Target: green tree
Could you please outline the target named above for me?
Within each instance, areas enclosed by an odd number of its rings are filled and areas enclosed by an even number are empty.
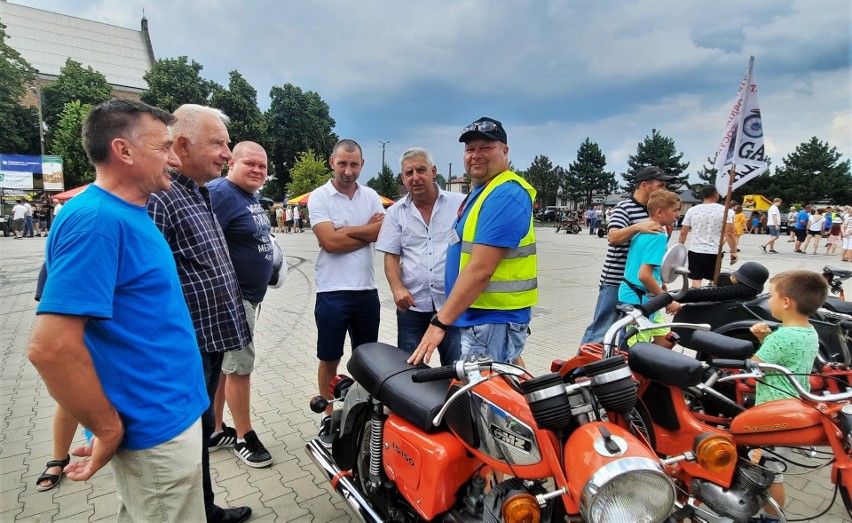
[[[0,130],[0,152],[24,154],[40,154],[39,144],[38,121],[37,109],[30,107],[23,107],[20,103],[20,99],[27,94],[28,85],[35,81],[36,71],[18,52],[5,43],[6,37],[5,26],[0,22]]]
[[[264,117],[257,104],[257,92],[245,78],[237,71],[231,71],[228,89],[225,89],[218,85],[214,86],[210,104],[221,110],[232,120],[228,129],[232,144],[244,141],[254,141],[266,147],[266,129]]]
[[[559,186],[559,171],[553,165],[551,161],[547,156],[541,155],[535,157],[531,165],[524,173],[524,178],[536,189],[537,193],[536,199],[542,207],[555,204]]]
[[[187,56],[181,56],[175,59],[158,59],[144,76],[149,88],[141,94],[141,100],[145,103],[162,108],[167,111],[172,112],[180,106],[189,103],[204,105],[208,104],[212,92],[217,85],[213,82],[203,79],[200,75],[203,66],[194,60],[190,62]]]
[[[637,153],[628,157],[628,172],[621,174],[625,181],[624,189],[630,192],[634,191],[636,174],[645,166],[653,165],[658,167],[668,174],[675,177],[668,185],[674,186],[687,184],[688,176],[683,174],[689,166],[689,162],[681,163],[684,153],[678,153],[673,139],[663,136],[657,129],[652,129],[652,134],[637,144]]]
[[[776,192],[772,196],[778,196],[787,202],[800,202],[809,203],[821,201],[843,204],[852,201],[852,176],[850,176],[850,160],[842,160],[842,156],[835,147],[830,147],[828,143],[820,141],[817,137],[812,137],[809,141],[801,143],[795,150],[782,160],[783,164],[776,169],[773,177],[767,177],[772,183],[772,187]]]
[[[447,180],[445,176],[438,172],[435,178],[435,181],[441,189],[446,189]]]
[[[43,119],[47,126],[46,140],[49,150],[53,151],[52,143],[58,123],[64,113],[66,104],[75,101],[92,106],[108,100],[112,97],[112,87],[107,81],[103,74],[95,70],[90,66],[84,68],[81,63],[68,58],[57,79],[41,89],[43,101]]]
[[[377,176],[367,181],[367,186],[373,189],[382,196],[395,200],[399,197],[399,176],[394,174],[390,166],[386,164]]]
[[[293,165],[290,169],[291,181],[285,186],[289,192],[289,197],[295,197],[314,190],[328,181],[332,175],[330,168],[325,158],[317,154],[311,149],[304,152],[298,153],[297,157]],[[284,196],[282,193],[279,197],[269,196],[277,200],[283,200]],[[270,184],[267,182],[264,187]]]
[[[312,91],[303,92],[300,88],[288,83],[281,86],[274,86],[270,91],[271,104],[265,115],[267,124],[268,143],[267,150],[270,162],[276,170],[276,183],[283,188],[291,179],[291,170],[294,165],[298,154],[302,151],[312,150],[321,155],[330,155],[338,137],[333,131],[335,124],[329,113],[329,106],[318,94]]]
[[[569,165],[568,174],[563,181],[562,189],[565,194],[571,193],[573,199],[585,207],[591,204],[593,195],[598,194],[606,195],[617,190],[618,186],[614,173],[605,171],[606,158],[597,143],[593,142],[588,138],[581,144],[577,152],[577,160]]]
[[[63,158],[63,170],[65,189],[71,189],[95,180],[95,171],[88,159],[82,146],[81,138],[82,124],[92,106],[76,100],[66,104],[55,129],[51,152]]]

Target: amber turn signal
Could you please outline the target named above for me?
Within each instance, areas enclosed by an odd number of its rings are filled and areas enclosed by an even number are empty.
[[[530,494],[517,494],[509,498],[504,504],[502,509],[503,521],[507,523],[539,523],[541,519],[541,513],[540,508],[534,496]]]
[[[709,435],[700,439],[697,444],[695,450],[695,454],[699,465],[708,470],[714,472],[722,472],[736,465],[737,451],[733,443],[722,435]]]

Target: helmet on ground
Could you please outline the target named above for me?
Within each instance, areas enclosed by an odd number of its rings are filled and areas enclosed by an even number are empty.
[[[732,273],[732,278],[736,283],[740,283],[749,287],[759,292],[762,291],[763,287],[769,276],[769,271],[761,264],[754,262],[747,262]]]

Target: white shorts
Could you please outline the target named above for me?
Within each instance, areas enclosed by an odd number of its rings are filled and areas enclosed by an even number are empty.
[[[850,237],[843,238],[842,245],[842,249],[852,249],[852,236],[848,236]]]

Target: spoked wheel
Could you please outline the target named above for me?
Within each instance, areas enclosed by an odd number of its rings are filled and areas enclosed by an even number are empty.
[[[573,224],[571,227],[571,233],[574,234],[579,234],[581,230],[580,226],[577,224]]]

